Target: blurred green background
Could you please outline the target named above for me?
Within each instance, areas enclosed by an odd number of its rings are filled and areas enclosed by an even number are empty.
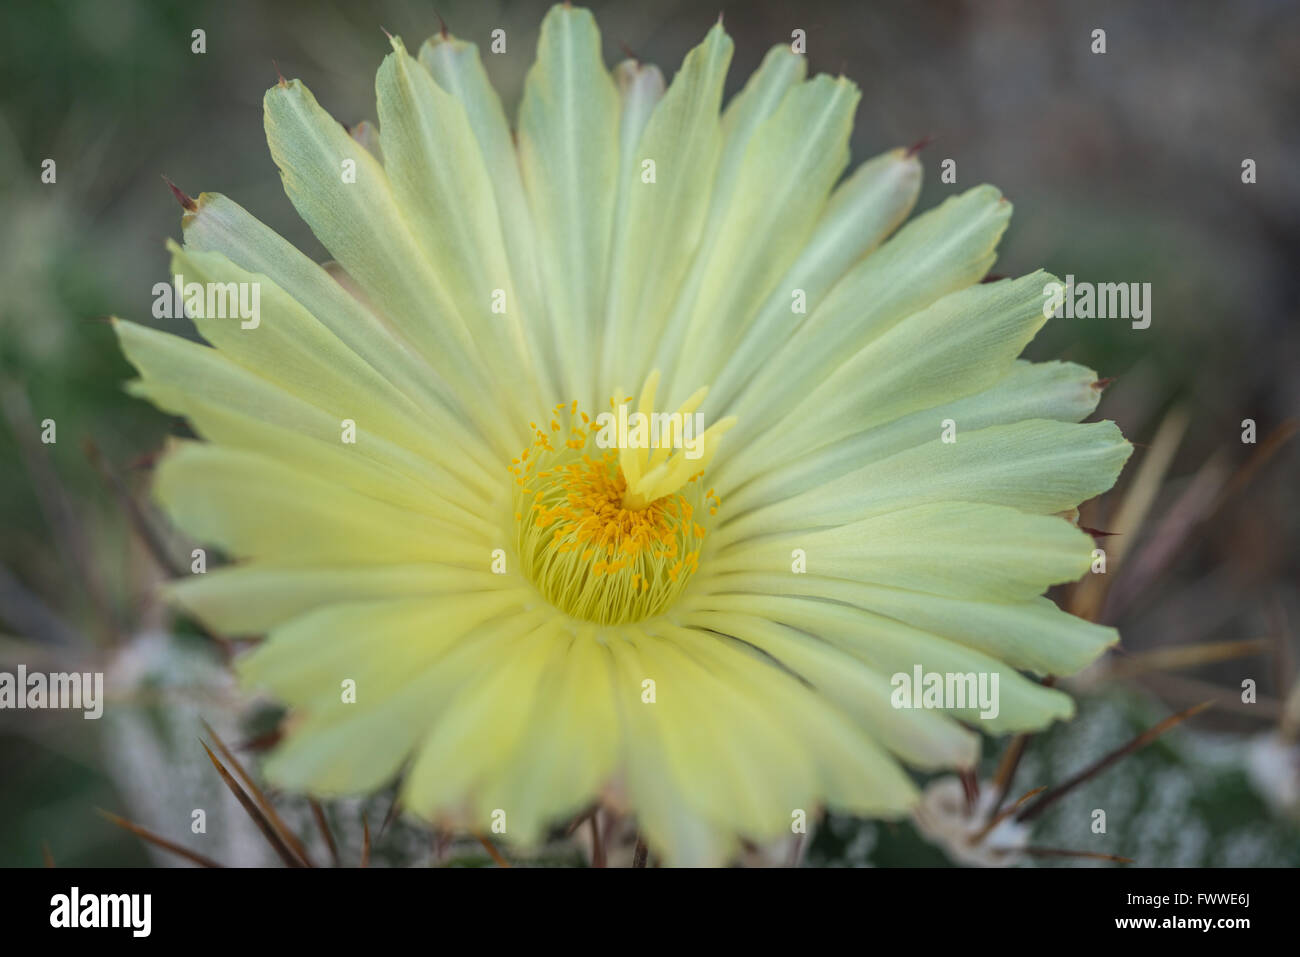
[[[1148,865],[1300,863],[1296,742],[1265,749],[1295,698],[1300,540],[1295,443],[1286,441],[1300,405],[1300,123],[1300,5],[1269,0],[1074,4],[1061,2],[763,3],[593,2],[611,67],[629,49],[670,73],[721,12],[737,46],[728,88],[733,93],[770,48],[804,29],[812,70],[849,75],[864,91],[854,136],[854,161],[930,136],[920,210],[983,181],[997,184],[1017,206],[996,272],[1016,276],[1040,266],[1081,280],[1152,283],[1152,326],[1140,331],[1118,320],[1053,320],[1030,348],[1031,358],[1069,357],[1114,378],[1099,409],[1140,446],[1118,489],[1084,514],[1085,524],[1107,530],[1123,503],[1149,496],[1098,615],[1124,632],[1123,660],[1174,646],[1259,640],[1252,654],[1117,677],[1103,671],[1070,687],[1083,697],[1080,720],[1032,742],[1014,791],[1059,781],[1167,713],[1211,697],[1222,704],[1087,785],[1040,820],[1034,843],[1131,856]],[[187,841],[190,807],[212,807],[205,853],[234,863],[266,860],[252,826],[222,793],[196,742],[199,715],[239,739],[245,712],[208,641],[151,599],[161,572],[132,533],[123,498],[144,498],[150,454],[182,426],[121,391],[129,375],[104,316],[149,321],[153,284],[168,277],[163,239],[179,236],[178,208],[158,177],[165,173],[187,192],[222,191],[320,260],[328,257],[291,209],[263,140],[261,98],[276,72],[302,79],[342,123],[374,119],[373,74],[388,47],[380,25],[414,45],[439,27],[434,5],[427,2],[9,0],[0,11],[0,668],[49,661],[106,670],[123,704],[97,723],[59,712],[0,714],[0,865],[38,865],[45,845],[57,864],[176,864],[94,815],[100,806]],[[517,104],[546,3],[440,2],[435,7],[454,34],[477,42],[509,111]],[[908,825],[884,826],[833,818],[806,850],[808,864],[940,863],[947,859]],[[1088,808],[1114,808],[1104,840],[1087,831]],[[1168,463],[1136,481],[1153,443]],[[57,420],[58,444],[40,445],[38,422]],[[1242,679],[1258,681],[1258,705],[1239,704]],[[486,54],[490,31],[506,30],[507,53]],[[956,160],[957,184],[938,182],[942,160]],[[1242,159],[1256,160],[1258,183],[1241,183]],[[1259,444],[1240,441],[1245,418],[1256,420]],[[41,183],[41,162],[57,161],[57,183]],[[1090,52],[1095,28],[1106,30],[1107,53]],[[191,53],[193,29],[206,30],[206,53]],[[988,741],[990,771],[1003,743]],[[412,860],[394,844],[392,863]]]

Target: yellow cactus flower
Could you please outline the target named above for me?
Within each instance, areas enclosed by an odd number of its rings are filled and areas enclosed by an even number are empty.
[[[218,630],[267,638],[236,664],[243,681],[289,706],[293,720],[264,770],[278,787],[324,796],[366,793],[399,779],[404,810],[437,823],[490,830],[523,844],[598,798],[633,813],[649,847],[671,865],[725,862],[742,840],[769,841],[818,806],[885,818],[906,815],[919,796],[907,770],[972,766],[979,735],[1038,728],[1073,713],[1070,698],[1025,674],[1069,674],[1092,662],[1117,635],[1058,610],[1042,592],[1087,573],[1094,544],[1063,515],[1111,486],[1131,449],[1112,422],[1081,424],[1098,402],[1095,374],[1079,366],[1017,358],[1045,320],[1046,273],[984,283],[1012,208],[992,186],[974,187],[904,225],[920,189],[919,159],[901,148],[865,162],[843,180],[858,89],[846,79],[807,75],[803,56],[778,46],[722,110],[732,40],[716,25],[666,85],[659,69],[630,60],[608,70],[593,16],[566,4],[547,14],[513,133],[473,45],[441,33],[412,56],[396,38],[376,77],[378,125],[348,133],[298,80],[278,82],[265,96],[266,135],[290,200],[336,262],[320,266],[224,195],[203,194],[187,209],[171,266],[205,345],[130,323],[115,324],[140,396],[188,420],[204,441],[178,441],[159,465],[155,493],[181,530],[229,555],[232,564],[170,586],[172,598]],[[914,671],[998,676],[996,710],[971,701],[900,707],[895,676]]]

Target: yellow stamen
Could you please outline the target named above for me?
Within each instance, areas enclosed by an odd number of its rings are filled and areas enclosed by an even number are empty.
[[[573,617],[605,624],[636,621],[662,612],[681,592],[696,568],[707,529],[704,511],[715,514],[720,503],[712,489],[704,494],[699,481],[722,435],[736,420],[724,420],[696,437],[692,456],[683,448],[663,448],[667,441],[682,444],[683,435],[660,436],[660,448],[608,447],[607,434],[572,402],[555,407],[550,432],[561,431],[561,418],[569,437],[561,448],[552,447],[548,433],[534,426],[535,442],[510,468],[518,474],[518,464],[532,457],[539,470],[519,477],[515,511],[518,559],[525,574],[551,603]],[[659,378],[656,372],[648,378],[637,409],[649,415]],[[678,410],[681,416],[695,412],[707,392],[701,389]],[[628,400],[614,397],[610,406],[614,410]]]

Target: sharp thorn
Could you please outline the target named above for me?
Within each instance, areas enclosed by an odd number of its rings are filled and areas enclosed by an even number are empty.
[[[195,212],[198,208],[196,201],[181,190],[164,174],[162,178],[174,196],[182,207],[188,212]]]

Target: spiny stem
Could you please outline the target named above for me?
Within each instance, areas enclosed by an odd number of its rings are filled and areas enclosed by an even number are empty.
[[[383,836],[388,827],[400,811],[400,799],[396,794],[381,824],[377,837],[377,839]]]
[[[197,852],[190,850],[121,817],[101,809],[96,809],[99,814],[115,825],[162,849],[178,855],[202,867],[215,868],[223,867],[219,863]]]
[[[991,808],[995,814],[1005,801],[1013,782],[1016,770],[1033,735],[1021,732],[1013,738],[1001,759],[994,777],[994,785],[997,790],[995,799]]]
[[[1027,822],[1041,815],[1044,810],[1075,788],[1098,774],[1122,758],[1142,748],[1175,726],[1211,706],[1214,702],[1206,701],[1169,717],[1143,732],[1126,744],[1108,754],[1049,792],[1017,816],[1017,822]]]
[[[1135,863],[1133,859],[1103,853],[1031,846],[1024,848],[1024,852],[1030,856],[1051,857],[1066,857],[1104,860],[1119,863],[1130,864]]]
[[[309,798],[308,802],[317,826],[325,841],[330,854],[332,864],[335,868],[340,866],[340,859],[337,845],[330,829],[321,805],[314,799]]]
[[[206,720],[201,720],[203,727],[211,737],[227,763],[231,766],[284,842],[292,849],[304,865],[308,867],[314,866],[305,847],[293,832],[284,823],[269,800],[248,774],[241,764]]]
[[[1000,823],[1015,812],[1031,798],[1046,790],[1046,786],[1041,786],[1024,794],[1012,805],[994,814],[982,828],[968,839],[967,843],[973,846],[979,843]]]
[[[492,842],[485,836],[477,831],[471,829],[469,833],[477,839],[497,865],[504,868],[508,868],[512,865],[504,858]]]
[[[589,819],[592,833],[592,866],[598,868],[606,868],[606,855],[601,832],[598,814],[594,810]]]
[[[975,770],[968,768],[958,770],[959,779],[963,790],[967,816],[972,815],[978,803],[979,795],[979,785]]]
[[[302,862],[292,853],[263,813],[219,760],[206,743],[201,741],[202,746],[224,782],[259,829],[286,866],[293,868],[302,867]]]

